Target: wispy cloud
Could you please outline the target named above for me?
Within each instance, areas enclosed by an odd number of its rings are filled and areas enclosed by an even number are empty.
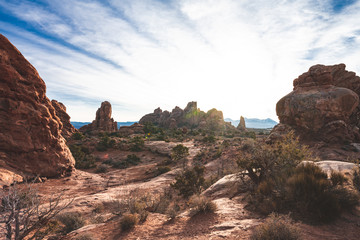
[[[207,110],[213,107],[223,110],[226,117],[238,118],[241,114],[250,117],[275,117],[275,103],[292,89],[292,80],[316,63],[331,64],[345,62],[350,70],[360,72],[359,46],[360,34],[359,1],[349,0],[341,2],[332,0],[299,0],[295,1],[281,0],[181,0],[177,1],[141,0],[104,1],[96,0],[30,1],[22,0],[10,1],[0,0],[0,14],[5,17],[0,20],[0,29],[23,53],[37,69],[47,84],[49,97],[64,102],[73,120],[92,120],[101,101],[108,100],[113,104],[113,113],[116,120],[135,120],[159,106],[170,111],[176,104],[183,108],[188,101],[197,100],[200,108]]]

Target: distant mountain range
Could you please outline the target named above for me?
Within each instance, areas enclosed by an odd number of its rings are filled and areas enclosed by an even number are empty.
[[[279,123],[269,118],[265,119],[249,118],[245,118],[245,123],[247,128],[258,128],[263,129],[268,128],[272,128]],[[70,123],[76,128],[77,129],[78,129],[83,126],[88,124],[91,122],[74,122],[76,121]],[[137,122],[137,121],[132,122],[129,121],[125,122],[117,122],[118,128],[120,128],[120,126],[129,126]],[[223,119],[227,122],[231,122],[232,125],[236,127],[237,127],[240,121],[241,120],[233,120],[229,118],[227,118]]]
[[[78,129],[83,126],[92,123],[90,122],[77,122],[73,121],[75,122],[72,121],[71,124],[77,129]],[[121,126],[129,126],[137,122],[131,122],[127,121],[129,122],[117,122],[118,129]]]
[[[245,124],[247,128],[258,128],[263,129],[268,128],[272,128],[279,123],[269,118],[265,119],[249,118],[245,118]],[[241,120],[233,120],[229,118],[227,118],[223,119],[227,122],[231,122],[232,125],[236,127],[237,127],[240,121]]]

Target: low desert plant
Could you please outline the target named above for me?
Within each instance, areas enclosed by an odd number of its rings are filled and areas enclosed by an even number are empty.
[[[189,149],[183,145],[181,144],[179,144],[172,148],[171,152],[171,156],[172,160],[176,162],[181,160],[185,160],[188,155],[189,155]]]
[[[266,222],[254,229],[250,238],[252,240],[297,240],[301,239],[301,236],[299,231],[295,226],[291,224],[290,219],[287,217],[280,217],[273,214],[266,221]]]
[[[80,132],[75,132],[71,137],[72,139],[77,140],[81,140],[85,138],[85,136]]]
[[[130,145],[130,150],[136,152],[142,151],[142,150],[144,147],[144,141],[142,137],[138,136],[137,136],[133,138],[129,141]]]
[[[197,196],[193,196],[190,200],[190,204],[192,216],[193,215],[204,213],[215,213],[215,212],[217,209],[217,205],[209,199],[204,196],[196,195]]]
[[[239,153],[238,165],[243,172],[245,174],[249,176],[253,183],[257,185],[262,181],[268,178],[274,179],[281,177],[285,177],[291,173],[300,162],[306,159],[311,159],[310,153],[307,147],[300,144],[298,140],[294,135],[292,131],[281,140],[271,145],[269,145],[252,139],[248,139],[242,143]]]
[[[107,172],[109,167],[103,164],[102,164],[98,166],[95,171],[97,173],[106,173]]]
[[[105,211],[105,208],[103,203],[102,202],[97,204],[93,207],[93,208],[92,212],[97,213],[101,213]]]
[[[163,174],[167,172],[171,171],[171,167],[167,166],[159,166],[157,169],[156,176]]]
[[[0,191],[0,229],[4,231],[0,231],[0,238],[4,237],[4,239],[22,239],[30,237],[29,240],[34,238],[39,239],[49,233],[55,231],[58,226],[57,221],[53,220],[60,212],[69,207],[73,200],[63,202],[63,195],[61,194],[53,196],[49,199],[47,204],[42,200],[33,183],[25,183],[20,187],[16,184],[12,185],[7,189]]]
[[[187,169],[175,177],[175,182],[170,185],[172,188],[176,189],[179,193],[180,196],[181,194],[184,198],[188,198],[194,194],[200,194],[203,189],[205,182],[204,176],[204,172],[205,168],[201,166],[195,166],[195,167],[191,169]]]
[[[64,226],[63,229],[64,233],[68,233],[75,230],[80,228],[84,226],[85,225],[85,221],[79,212],[70,212],[59,215],[57,218]]]
[[[132,214],[128,213],[130,214],[125,214],[121,217],[120,222],[121,229],[122,231],[126,231],[134,228],[137,223],[138,225],[139,219],[138,214]]]
[[[95,240],[95,238],[90,234],[82,234],[84,235],[80,235],[80,236],[75,239],[77,240]]]
[[[340,172],[332,171],[331,174],[331,181],[334,186],[339,185],[343,185],[347,180],[345,176]]]
[[[357,164],[357,167],[354,168],[353,173],[353,177],[352,179],[353,185],[359,192],[360,190],[360,169],[359,162],[357,161],[354,163]]]
[[[339,185],[332,184],[327,178],[327,174],[320,169],[322,168],[310,163],[300,165],[296,168],[294,173],[287,181],[287,198],[293,206],[298,212],[324,222],[330,221],[336,218],[345,210],[351,210],[357,205],[359,200],[358,195]]]
[[[97,150],[100,151],[105,151],[109,148],[113,148],[115,146],[116,142],[115,140],[111,138],[107,135],[104,135],[98,143],[96,147]]]
[[[70,145],[69,148],[72,154],[75,159],[75,167],[79,169],[87,169],[95,167],[95,159],[94,155],[90,154],[90,152],[88,148],[82,146],[76,145]]]

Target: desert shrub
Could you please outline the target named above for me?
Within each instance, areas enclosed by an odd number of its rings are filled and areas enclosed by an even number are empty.
[[[151,134],[156,134],[160,132],[162,132],[164,131],[160,128],[154,125],[153,123],[149,122],[145,122],[144,125],[143,129],[145,133],[146,134],[150,133]]]
[[[256,139],[256,133],[252,131],[248,131],[244,133],[244,137],[251,138],[252,139]]]
[[[81,146],[75,145],[70,145],[69,148],[76,162],[75,163],[75,167],[79,169],[87,169],[95,167],[95,159],[94,155],[90,154],[88,153],[90,153],[89,149]]]
[[[213,135],[210,135],[203,137],[202,142],[207,143],[215,143],[216,141],[216,137]]]
[[[95,205],[92,211],[92,212],[96,213],[100,213],[104,212],[105,208],[103,203],[99,203]]]
[[[157,169],[156,176],[163,174],[167,172],[171,171],[171,167],[167,166],[159,166]]]
[[[47,200],[42,199],[33,183],[25,183],[20,187],[15,183],[0,192],[0,219],[1,227],[0,236],[5,237],[8,239],[41,239],[50,233],[54,232],[58,229],[59,223],[54,219],[60,212],[69,207],[73,200],[67,201],[63,201],[63,194],[52,196]]]
[[[359,192],[360,190],[360,168],[358,165],[358,167],[354,169],[353,174],[352,183],[353,181],[353,185]],[[356,164],[358,164],[357,162]]]
[[[203,213],[215,213],[215,212],[217,209],[217,205],[209,199],[204,196],[196,195],[197,196],[193,196],[190,200],[190,204],[191,210],[192,215]]]
[[[128,165],[136,165],[140,163],[141,161],[139,157],[138,158],[135,154],[131,154],[127,156],[126,160],[125,160]]]
[[[265,220],[267,221],[254,229],[250,238],[252,240],[297,240],[301,239],[300,231],[294,226],[291,223],[289,218],[287,217],[279,217],[273,214],[272,214],[269,219]]]
[[[80,235],[80,236],[75,239],[77,240],[95,240],[95,238],[90,234],[82,234],[84,235]]]
[[[181,144],[179,144],[172,148],[171,153],[171,157],[174,161],[178,161],[182,159],[187,157],[189,154],[189,149],[183,145]]]
[[[104,206],[104,210],[112,213],[116,215],[121,215],[124,211],[124,204],[121,203],[121,201],[115,199],[111,200],[103,201],[102,204]]]
[[[139,218],[137,214],[125,214],[121,217],[120,222],[121,230],[124,231],[129,230],[134,228],[137,223],[138,225],[139,219]]]
[[[132,198],[128,201],[128,205],[129,211],[131,214],[136,214],[138,215],[138,219],[141,223],[142,222],[146,221],[148,215],[148,211],[144,209],[147,207],[145,199],[138,198],[134,197],[136,198]]]
[[[170,185],[172,188],[176,189],[179,193],[180,196],[181,194],[184,198],[188,198],[194,194],[200,194],[203,189],[203,188],[205,181],[204,176],[204,172],[205,168],[201,166],[195,166],[195,167],[191,169],[187,169],[180,174],[178,174],[175,178],[175,182]]]
[[[80,213],[76,212],[67,212],[69,213],[65,213],[58,216],[57,219],[64,225],[63,230],[66,233],[73,231],[82,227],[85,225],[85,222],[83,218]]]
[[[77,140],[82,140],[86,137],[80,132],[75,132],[71,137],[72,139]]]
[[[139,157],[138,157],[134,154],[129,154],[126,159],[122,160],[115,160],[111,159],[111,158],[103,162],[105,164],[111,165],[112,167],[120,169],[124,169],[129,167],[131,166],[138,165],[141,161]]]
[[[240,156],[237,162],[238,165],[243,172],[249,176],[253,183],[258,184],[267,178],[271,178],[275,179],[290,174],[301,161],[312,158],[308,149],[308,148],[300,144],[297,138],[295,138],[293,132],[291,132],[281,141],[279,141],[272,145],[265,144],[261,142],[250,139],[245,140],[240,147]]]
[[[106,173],[108,170],[108,166],[107,166],[103,164],[102,164],[98,166],[95,171],[97,173]]]
[[[114,161],[114,159],[110,158],[106,159],[104,162],[103,160],[103,164],[105,164],[112,165]]]
[[[338,172],[332,171],[331,174],[331,181],[334,186],[339,185],[343,185],[347,180],[345,176],[340,172]]]
[[[133,138],[129,141],[130,145],[130,150],[136,152],[142,151],[144,147],[144,141],[142,137],[138,136],[137,136]]]
[[[100,151],[105,151],[109,148],[113,148],[115,146],[116,142],[114,139],[109,138],[109,136],[108,135],[104,135],[98,143],[96,147],[97,150]]]
[[[338,217],[344,210],[351,210],[359,203],[358,195],[345,188],[338,185],[333,186],[327,178],[327,174],[321,170],[321,168],[313,164],[307,163],[308,164],[303,164],[297,167],[293,175],[287,180],[287,196],[290,201],[290,203],[299,213],[323,222],[331,221]]]

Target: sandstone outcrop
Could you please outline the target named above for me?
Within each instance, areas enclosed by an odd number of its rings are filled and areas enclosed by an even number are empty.
[[[206,113],[197,108],[197,102],[189,102],[184,110],[177,106],[170,112],[168,111],[163,111],[159,108],[155,109],[153,113],[148,114],[142,117],[139,122],[141,124],[151,123],[160,127],[167,128],[180,128],[185,127],[190,128],[197,128],[213,130],[225,130],[229,128],[232,128],[231,124],[227,124],[224,120],[222,112],[215,109],[211,109]]]
[[[353,73],[345,70],[345,64],[341,64],[331,66],[317,65],[310,67],[309,71],[299,76],[293,83],[294,87],[293,91],[278,101],[276,107],[276,111],[281,123],[275,127],[270,137],[275,138],[286,132],[293,130],[304,140],[312,140],[321,141],[329,143],[338,143],[360,141],[360,135],[359,131],[360,123],[359,98],[360,88],[360,78]]]
[[[7,38],[0,34],[0,167],[19,173],[51,177],[60,176],[70,172],[73,168],[75,161],[61,134],[62,125],[51,102],[46,96],[46,86],[36,70],[10,42]]]
[[[119,129],[119,133],[123,135],[128,136],[132,134],[143,134],[144,132],[144,127],[143,125],[138,123],[134,123],[133,125],[129,126],[121,126]]]
[[[74,133],[78,131],[70,122],[70,116],[67,114],[65,105],[62,103],[55,100],[52,100],[51,103],[52,105],[55,109],[56,114],[60,119],[62,126],[61,132],[62,136],[66,139],[69,139],[72,135]]]
[[[246,130],[245,120],[243,116],[241,116],[240,119],[240,121],[237,127],[237,129],[242,131]]]
[[[101,103],[101,107],[96,111],[96,116],[95,120],[91,123],[80,128],[79,130],[82,132],[115,132],[118,130],[117,127],[117,122],[111,117],[112,115],[112,109],[111,104],[107,101],[105,101]]]

